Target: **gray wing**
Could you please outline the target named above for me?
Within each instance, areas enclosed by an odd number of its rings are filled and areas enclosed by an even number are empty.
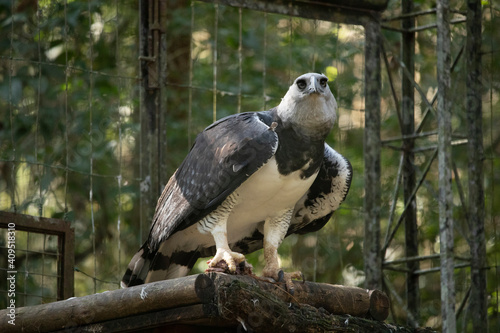
[[[199,134],[191,150],[181,165],[169,181],[158,201],[149,238],[149,245],[152,250],[156,249],[158,245],[176,231],[184,229],[195,223],[215,209],[230,194],[273,156],[276,151],[278,143],[278,137],[271,125],[272,121],[272,111],[255,113],[242,113],[224,118],[208,127],[203,132]]]

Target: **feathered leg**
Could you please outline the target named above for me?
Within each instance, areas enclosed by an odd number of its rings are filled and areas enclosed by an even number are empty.
[[[285,281],[287,290],[293,294],[294,289],[292,279],[298,279],[302,278],[302,273],[298,272],[286,273],[280,268],[278,254],[278,247],[282,242],[287,232],[293,211],[293,209],[288,209],[278,216],[278,217],[266,220],[264,227],[264,255],[266,263],[263,272],[263,276],[272,278],[277,281]]]
[[[230,272],[236,272],[236,265],[244,261],[245,257],[243,254],[236,252],[231,251],[230,247],[229,247],[227,238],[226,225],[225,220],[223,223],[219,223],[211,232],[214,238],[216,245],[217,251],[215,255],[212,259],[208,261],[209,268],[215,267],[219,261],[224,260],[228,266]]]
[[[228,266],[230,272],[236,272],[236,265],[244,261],[246,257],[242,254],[231,250],[228,244],[227,235],[227,220],[233,208],[237,202],[238,196],[235,192],[227,197],[220,207],[199,222],[198,230],[201,232],[210,232],[214,239],[216,247],[216,253],[214,257],[207,262],[210,268],[215,267],[220,260],[224,260]]]

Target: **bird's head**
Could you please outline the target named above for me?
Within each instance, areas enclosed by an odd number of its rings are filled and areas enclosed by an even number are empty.
[[[326,136],[333,126],[336,119],[336,115],[337,103],[328,85],[328,79],[325,75],[316,73],[307,73],[298,77],[291,86],[279,105],[277,111],[285,126],[290,125],[312,134],[317,134],[322,136]]]

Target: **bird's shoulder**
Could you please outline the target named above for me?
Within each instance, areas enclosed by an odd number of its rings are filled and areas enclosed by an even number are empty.
[[[244,127],[250,130],[254,129],[248,125],[253,125],[258,127],[267,126],[267,127],[271,126],[274,121],[276,121],[277,117],[276,107],[266,111],[256,111],[244,112],[231,115],[227,116],[216,121],[210,125],[205,128],[200,134],[209,133],[227,132],[227,128],[233,128],[232,126]]]
[[[213,171],[224,172],[232,169],[236,173],[244,167],[258,165],[259,167],[275,153],[277,147],[278,137],[273,124],[273,110],[268,111],[241,113],[225,117],[213,123],[198,135],[191,150],[179,168],[178,173],[181,177],[186,170],[197,171],[208,168]],[[247,170],[252,174],[255,170]],[[209,176],[213,173],[207,171]]]

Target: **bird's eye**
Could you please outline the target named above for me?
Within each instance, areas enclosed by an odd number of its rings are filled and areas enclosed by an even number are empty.
[[[322,86],[323,88],[327,86],[327,81],[329,81],[325,78],[322,78],[320,81],[321,88]]]
[[[305,80],[298,80],[296,83],[299,89],[301,90],[305,89],[307,85]]]

